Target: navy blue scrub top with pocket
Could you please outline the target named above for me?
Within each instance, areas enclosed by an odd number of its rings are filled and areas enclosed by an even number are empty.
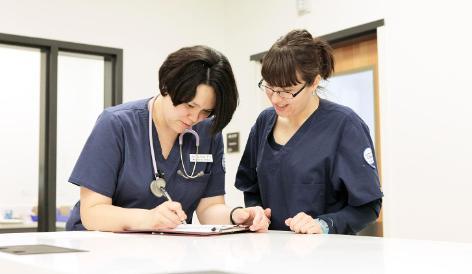
[[[111,198],[113,205],[125,208],[134,208],[151,209],[166,201],[164,197],[157,198],[150,190],[150,182],[154,179],[151,154],[148,134],[149,98],[112,107],[105,109],[98,119],[93,130],[84,147],[69,179],[70,182]],[[212,137],[210,133],[211,120],[207,119],[192,127],[200,136],[199,154],[212,154],[213,163],[197,162],[195,174],[203,170],[206,175],[193,179],[186,179],[176,173],[181,167],[178,137],[167,159],[163,157],[156,129],[153,123],[153,141],[158,170],[164,172],[167,184],[166,189],[173,200],[179,202],[188,217],[186,222],[191,223],[193,214],[201,198],[225,195],[224,183],[225,179],[223,142],[221,132]],[[183,142],[183,157],[186,170],[190,174],[193,169],[194,162],[190,162],[189,155],[195,153],[195,137],[191,134],[185,134]],[[66,230],[85,230],[80,219],[80,200],[74,207],[66,226]]]
[[[264,208],[271,208],[272,212],[270,229],[289,230],[284,221],[300,212],[326,221],[330,229],[329,233],[354,234],[376,219],[380,211],[382,194],[377,171],[374,150],[368,127],[351,109],[320,98],[319,107],[304,123],[285,145],[279,145],[274,141],[273,130],[277,117],[275,110],[271,107],[261,113],[251,131],[237,173],[235,186],[244,192],[246,206],[260,205]]]

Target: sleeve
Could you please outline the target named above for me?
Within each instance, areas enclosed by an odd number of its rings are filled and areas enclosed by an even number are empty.
[[[338,191],[340,190],[347,191],[348,204],[354,206],[359,206],[381,198],[383,195],[381,191],[379,178],[377,171],[374,148],[368,128],[359,118],[348,120],[344,128],[333,163],[331,175],[330,174],[334,189]]]
[[[257,179],[257,173],[256,169],[257,163],[257,142],[256,125],[254,125],[251,130],[248,139],[243,155],[238,168],[236,176],[235,187],[240,190],[243,191],[244,195],[245,207],[255,206],[262,206],[262,204],[259,187]]]
[[[224,195],[225,193],[225,165],[224,150],[222,134],[218,133],[214,138],[215,146],[212,150],[213,158],[213,163],[211,169],[211,173],[208,184],[202,197],[210,197]]]
[[[380,213],[382,203],[382,199],[378,199],[376,200],[361,206],[356,207],[348,205],[341,210],[335,213],[321,215],[317,218],[324,220],[328,224],[329,228],[329,234],[355,234],[363,229],[370,223],[376,220]]]
[[[343,132],[334,161],[333,170],[331,177],[331,181],[335,190],[347,192],[347,205],[337,212],[320,215],[318,218],[325,220],[328,224],[330,228],[330,233],[345,234],[354,234],[366,227],[368,223],[376,220],[380,213],[383,194],[380,187],[380,182],[378,176],[374,149],[368,128],[359,118],[349,120],[345,126]]]
[[[118,175],[122,165],[123,137],[121,123],[111,112],[105,110],[99,117],[82,151],[69,179],[69,182],[85,187],[91,190],[111,198],[115,191]]]

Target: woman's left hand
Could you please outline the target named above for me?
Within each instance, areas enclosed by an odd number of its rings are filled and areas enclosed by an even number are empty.
[[[308,234],[323,234],[320,224],[314,219],[309,215],[303,212],[298,213],[298,214],[291,218],[289,218],[285,220],[285,224],[290,227],[291,230],[297,233]]]
[[[270,208],[263,209],[263,208],[259,206],[254,206],[256,207],[241,208],[234,211],[232,216],[235,223],[237,224],[248,225],[250,230],[260,232],[264,232],[268,231],[268,229],[270,222],[271,211]]]

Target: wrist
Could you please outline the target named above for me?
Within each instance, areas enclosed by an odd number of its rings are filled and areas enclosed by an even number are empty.
[[[148,229],[153,228],[155,214],[152,209],[125,209],[127,212],[132,214],[127,214],[121,219],[123,223],[122,224],[123,230],[129,230],[127,229],[136,230]]]
[[[243,209],[243,207],[239,206],[234,208],[230,211],[229,217],[231,224],[235,225],[239,224],[233,219],[233,214],[236,210],[241,209]]]
[[[321,230],[321,234],[329,234],[329,227],[327,223],[322,219],[316,218],[315,220],[319,225]]]

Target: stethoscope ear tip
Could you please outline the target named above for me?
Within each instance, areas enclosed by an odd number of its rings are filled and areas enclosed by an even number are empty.
[[[192,176],[193,175],[187,175],[183,173],[185,172],[181,172],[183,171],[179,169],[177,172],[177,174],[186,179],[194,179],[200,177],[204,175],[204,172],[202,171],[198,172],[197,174]]]

